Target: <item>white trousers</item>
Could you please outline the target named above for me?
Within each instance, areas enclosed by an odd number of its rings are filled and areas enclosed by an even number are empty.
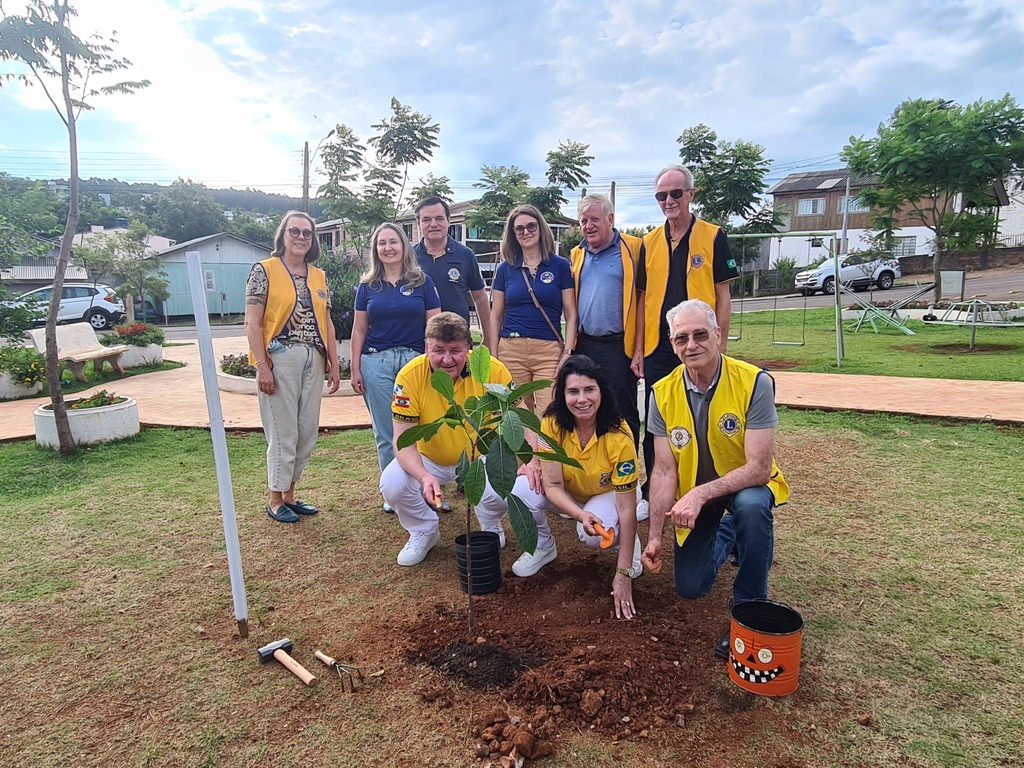
[[[538,548],[549,549],[555,544],[547,518],[547,514],[557,514],[557,508],[549,502],[545,495],[537,493],[530,489],[529,482],[525,476],[519,476],[512,491],[530,509],[538,529]],[[606,529],[614,528],[616,537],[614,548],[618,548],[619,524],[614,490],[591,497],[584,505],[576,502],[580,508],[587,510],[599,518]],[[587,535],[581,523],[577,522],[576,527],[579,540],[588,546],[596,549],[600,548],[601,537]],[[500,520],[500,516],[491,520],[485,520],[480,514],[482,527]]]
[[[395,511],[402,527],[411,534],[429,534],[438,529],[438,515],[423,499],[421,484],[404,470],[396,457],[382,472],[379,485],[383,498]],[[487,482],[481,502],[475,510],[482,529],[488,528],[487,521],[499,521],[507,511],[507,505]],[[425,456],[421,456],[424,467],[442,485],[454,481],[456,467],[439,465]]]

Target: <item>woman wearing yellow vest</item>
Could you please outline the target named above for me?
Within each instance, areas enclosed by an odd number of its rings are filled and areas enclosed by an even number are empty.
[[[292,210],[285,215],[276,232],[271,257],[252,266],[246,288],[245,328],[250,350],[250,363],[256,367],[260,414],[268,444],[267,463],[269,494],[268,515],[278,522],[295,523],[300,515],[317,514],[318,508],[295,498],[295,485],[309,461],[316,442],[325,371],[330,393],[337,391],[340,382],[335,329],[330,317],[330,299],[324,272],[313,265],[321,254],[314,221],[306,214]]]
[[[575,520],[579,540],[592,548],[613,549],[617,564],[611,591],[616,616],[630,619],[636,614],[631,581],[642,574],[640,541],[636,533],[637,452],[631,431],[618,409],[606,372],[586,355],[572,355],[562,365],[553,388],[554,398],[546,410],[541,425],[542,433],[553,438],[581,467],[577,468],[555,462],[542,462],[543,492],[534,492],[527,476],[519,476],[513,492],[530,509],[538,528],[538,543],[534,554],[524,553],[512,566],[515,576],[532,576],[558,556],[547,518],[547,513],[558,513]],[[538,438],[538,450],[545,450],[545,438]],[[481,514],[481,525],[487,528],[485,517]]]

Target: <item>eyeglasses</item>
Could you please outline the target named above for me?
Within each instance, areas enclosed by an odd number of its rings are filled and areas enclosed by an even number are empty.
[[[660,191],[655,193],[656,200],[663,203],[670,195],[674,201],[681,198],[685,192],[692,191],[693,188],[677,188],[669,191]]]
[[[289,235],[296,239],[302,238],[303,239],[311,239],[313,235],[313,231],[310,229],[300,229],[297,227],[291,227],[287,229]]]
[[[530,222],[525,225],[519,225],[514,227],[514,231],[517,235],[521,235],[525,233],[535,233],[538,229],[538,224],[535,222]]]
[[[671,338],[671,342],[681,347],[687,346],[691,338],[696,342],[701,343],[706,342],[710,337],[710,331],[703,329],[697,329],[692,334],[680,333]]]

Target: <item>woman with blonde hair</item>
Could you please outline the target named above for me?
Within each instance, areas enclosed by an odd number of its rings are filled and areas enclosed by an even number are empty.
[[[253,265],[246,285],[245,328],[250,350],[250,363],[256,367],[260,414],[268,444],[267,459],[269,496],[267,514],[277,522],[296,523],[301,515],[317,514],[318,508],[295,497],[295,486],[309,461],[317,439],[325,370],[330,393],[338,389],[340,382],[335,328],[330,316],[330,299],[324,272],[314,265],[321,253],[313,219],[303,212],[289,211],[283,218],[274,237],[274,248],[269,258]]]
[[[498,339],[497,357],[506,365],[518,385],[539,379],[555,379],[559,369],[574,347],[578,328],[574,281],[569,260],[555,254],[556,247],[551,229],[538,209],[530,205],[521,205],[511,210],[506,223],[500,247],[502,259],[497,268],[492,287],[491,338]],[[526,407],[542,413],[551,400],[551,390],[545,390],[526,397]],[[561,329],[564,317],[565,334]]]
[[[384,222],[373,232],[370,265],[357,287],[354,307],[355,311],[351,340],[352,352],[351,378],[353,390],[362,396],[369,412],[381,471],[395,458],[392,445],[393,427],[391,408],[397,374],[406,363],[424,352],[426,320],[440,312],[440,300],[434,283],[420,268],[409,240],[398,225]],[[385,502],[383,511],[394,512]]]

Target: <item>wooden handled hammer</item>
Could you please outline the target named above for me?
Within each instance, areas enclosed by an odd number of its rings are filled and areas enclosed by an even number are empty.
[[[257,653],[261,663],[265,663],[274,658],[301,680],[307,687],[317,685],[318,679],[289,655],[293,649],[293,645],[289,638],[285,638],[268,644],[258,649]]]

